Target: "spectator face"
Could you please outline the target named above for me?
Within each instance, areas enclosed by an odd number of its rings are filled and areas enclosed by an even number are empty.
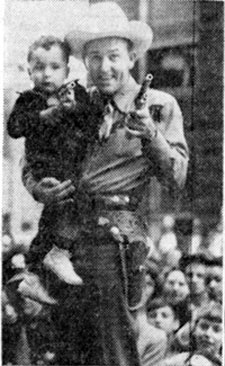
[[[182,301],[186,299],[186,298],[189,293],[189,291],[185,276],[183,272],[179,270],[175,270],[171,272],[170,272],[167,277],[164,285],[163,292],[167,299],[170,303],[175,305]]]
[[[98,87],[101,92],[105,94],[112,95],[118,92],[123,90],[127,83],[129,78],[129,71],[133,68],[135,60],[134,54],[128,50],[128,44],[126,40],[119,38],[103,38],[105,39],[100,39],[90,42],[86,47],[84,59],[85,59],[85,63],[94,84]]]
[[[69,69],[68,68],[67,63],[64,57],[63,50],[59,46],[55,45],[48,50],[41,47],[37,48],[32,54],[32,57],[30,61],[28,70],[30,77],[33,82],[35,86],[41,90],[51,94],[56,92],[62,85],[67,77]]]
[[[215,299],[213,300],[221,301],[222,299],[222,267],[220,266],[211,266],[213,267],[209,267],[207,271],[206,282],[208,291],[210,298]]]
[[[213,355],[215,355],[219,353],[222,345],[222,323],[218,321],[201,318],[198,322],[196,326],[194,334],[196,340],[197,350],[203,353],[209,353]]]
[[[156,327],[165,331],[167,335],[169,335],[173,333],[179,326],[179,322],[175,319],[175,315],[174,312],[170,306],[166,305],[164,307],[153,309],[148,313],[148,317],[149,323]]]
[[[198,295],[203,293],[206,289],[205,285],[206,267],[205,265],[197,263],[193,263],[187,266],[185,271],[187,279],[191,294]]]

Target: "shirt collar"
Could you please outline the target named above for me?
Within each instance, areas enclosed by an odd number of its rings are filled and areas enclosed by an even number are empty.
[[[134,107],[134,100],[140,88],[140,84],[139,86],[131,75],[130,74],[129,79],[125,87],[121,92],[116,93],[113,97],[113,99],[116,104],[121,111],[127,113]]]
[[[130,111],[131,107],[134,106],[134,100],[140,88],[140,87],[136,82],[132,76],[130,75],[128,82],[126,86],[123,90],[123,91],[117,93],[113,98],[116,104],[118,105],[119,109],[126,113]]]

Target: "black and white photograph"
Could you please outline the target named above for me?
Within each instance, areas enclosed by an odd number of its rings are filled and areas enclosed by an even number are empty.
[[[223,1],[205,0],[5,0],[3,8],[3,36],[2,201],[2,260],[1,365],[8,366],[223,366],[223,161],[224,5]]]

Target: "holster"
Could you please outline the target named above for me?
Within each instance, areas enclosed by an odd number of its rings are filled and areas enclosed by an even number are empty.
[[[130,310],[135,310],[141,305],[142,301],[143,292],[145,277],[145,262],[148,251],[146,244],[142,241],[137,241],[129,242],[125,242],[119,245],[121,261],[122,271],[124,279],[124,289],[127,300],[127,303]]]

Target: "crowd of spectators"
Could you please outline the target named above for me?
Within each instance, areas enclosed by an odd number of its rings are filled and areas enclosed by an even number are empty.
[[[222,266],[223,259],[222,252],[222,235],[221,224],[213,231],[209,232],[206,245],[198,230],[196,230],[196,222],[199,226],[199,220],[195,221],[194,229],[192,234],[190,252],[182,252],[174,228],[175,221],[171,216],[162,218],[160,239],[156,241],[150,239],[149,253],[146,263],[146,280],[141,308],[133,310],[134,326],[137,337],[137,343],[142,366],[182,366],[186,365],[199,366],[214,366],[222,364]],[[3,229],[3,260],[2,317],[3,321],[2,338],[2,356],[4,365],[56,365],[55,352],[60,342],[60,336],[54,327],[52,316],[51,305],[42,304],[30,298],[19,295],[17,291],[17,287],[22,275],[26,269],[26,248],[22,246],[15,246],[9,235]]]

